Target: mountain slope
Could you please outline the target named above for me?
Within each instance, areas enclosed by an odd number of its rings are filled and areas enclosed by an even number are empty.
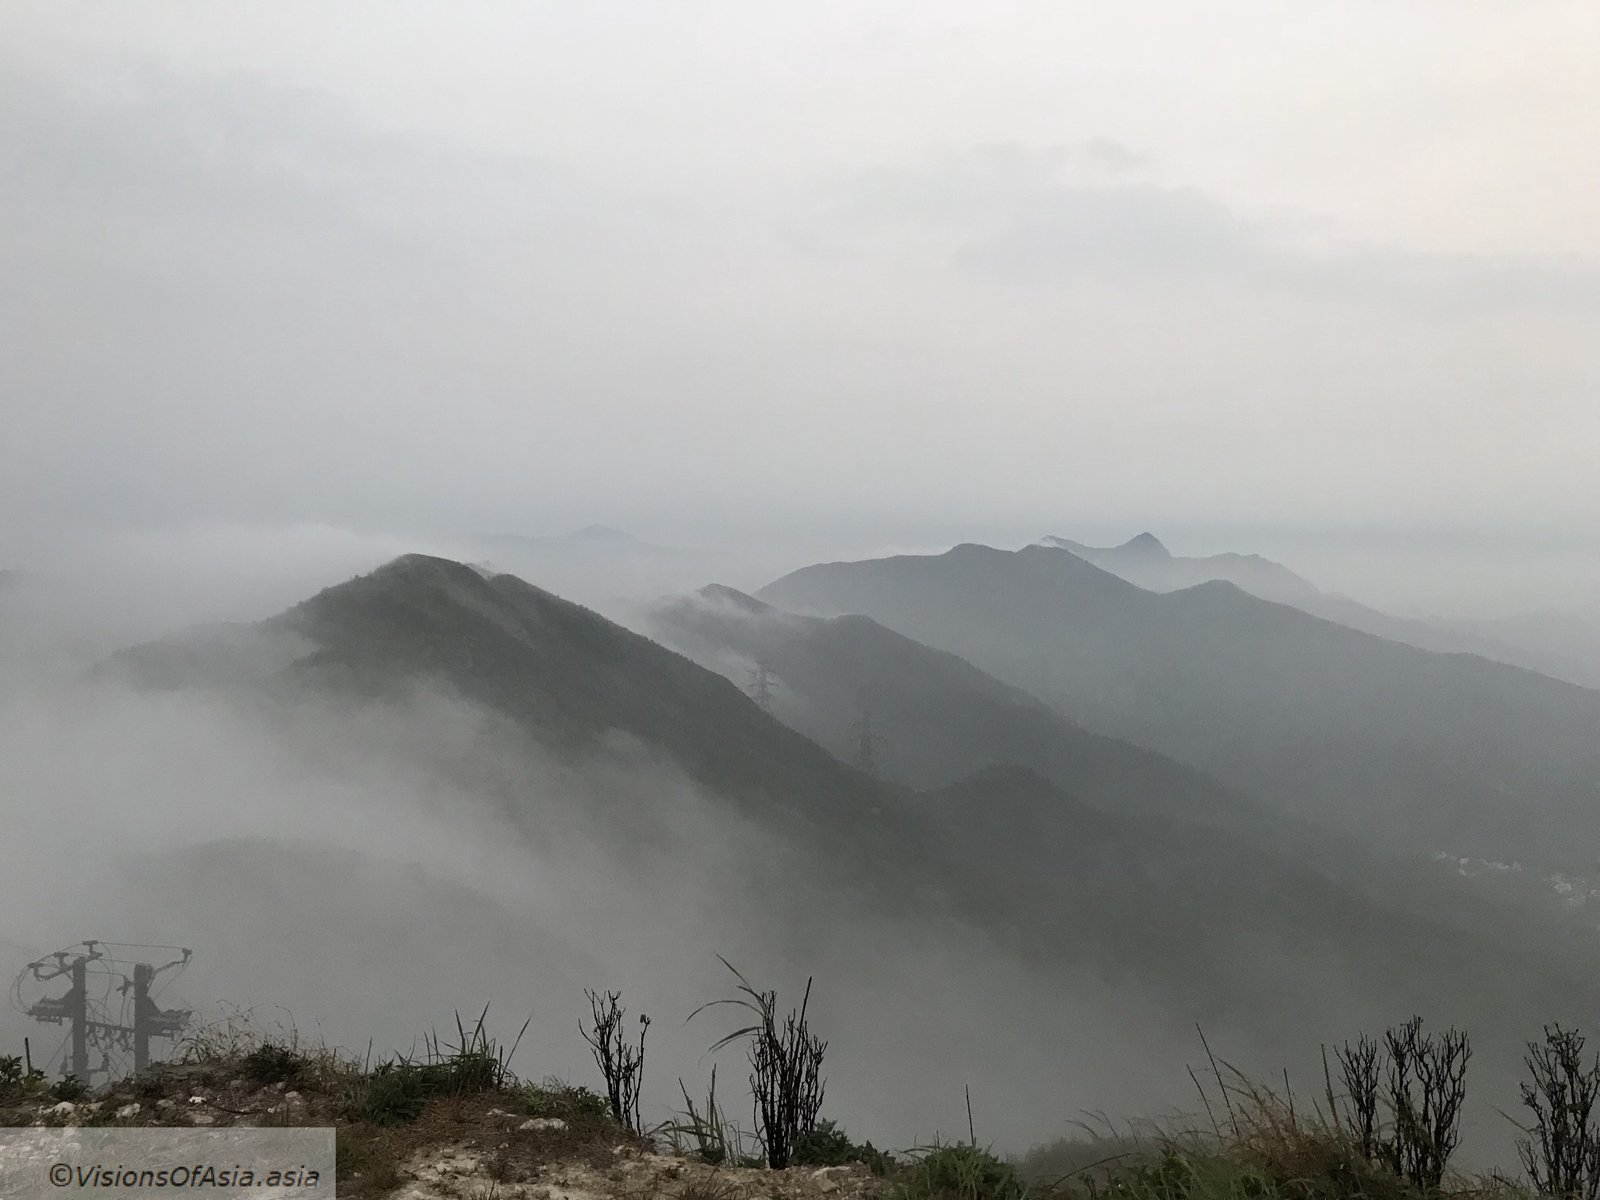
[[[1292,816],[1162,755],[1081,728],[1026,692],[1000,682],[951,654],[929,648],[862,616],[819,618],[790,614],[730,588],[715,586],[657,607],[654,628],[661,640],[753,691],[755,664],[765,671],[772,713],[848,762],[859,754],[859,718],[869,712],[877,766],[886,778],[920,788],[950,788],[997,767],[1026,767],[1072,799],[1109,814],[1223,831],[1238,850],[1248,847],[1346,885],[1377,904],[1525,944],[1529,928],[1503,911],[1481,881],[1470,881],[1425,855],[1377,852],[1358,839]],[[1540,925],[1553,918],[1554,897],[1534,889],[1527,897],[1530,920]]]
[[[544,822],[579,823],[587,836],[645,868],[680,844],[679,810],[706,826],[705,837],[766,857],[761,910],[788,935],[790,953],[825,944],[832,932],[813,902],[816,891],[858,896],[864,906],[887,917],[943,913],[959,901],[920,872],[936,852],[928,832],[909,814],[908,793],[853,770],[760,710],[728,681],[648,639],[510,575],[487,575],[459,562],[413,554],[331,588],[246,632],[149,644],[118,654],[105,672],[145,687],[227,689],[272,724],[308,700],[332,704],[338,714],[403,704],[419,692],[472,702],[506,723],[486,736],[482,753],[442,765],[452,792],[472,794],[506,817],[532,850],[546,842]],[[708,888],[723,890],[731,906],[749,902],[748,864],[730,859],[705,866]],[[970,919],[1007,925],[1015,914],[1005,903],[972,894],[958,899]],[[297,657],[261,654],[261,645],[300,647]],[[686,780],[696,796],[681,800]]]
[[[1469,643],[1489,646],[1484,654],[1584,686],[1600,689],[1600,602],[1584,607],[1529,613],[1513,617],[1482,619],[1432,619],[1444,633]]]
[[[603,800],[618,812],[585,833],[620,838],[668,810],[669,760],[705,788],[714,828],[757,832],[750,841],[716,838],[694,856],[669,849],[666,863],[613,846],[609,861],[683,873],[706,908],[738,914],[788,961],[838,966],[884,960],[891,981],[904,963],[948,960],[953,944],[980,947],[986,962],[1024,962],[1039,1004],[1055,1003],[1086,977],[1158,1004],[1174,1026],[1216,1018],[1270,1054],[1419,1006],[1443,1019],[1477,1020],[1485,1032],[1562,1016],[1599,1002],[1587,949],[1532,937],[1521,942],[1403,911],[1284,854],[1252,844],[1231,831],[1092,808],[1025,768],[990,767],[929,793],[874,781],[766,715],[732,683],[665,648],[526,583],[437,559],[409,557],[315,596],[260,628],[288,656],[253,659],[256,681],[208,665],[219,655],[237,663],[238,635],[211,638],[202,651],[157,644],[119,656],[115,671],[180,688],[197,652],[207,663],[201,685],[263,691],[267,711],[315,697],[354,711],[429,687],[469,697],[501,716],[530,743],[581,764],[605,761],[620,730],[645,750],[661,780],[607,796],[609,775],[567,807]],[[571,815],[515,785],[502,786],[492,763],[481,780],[514,829],[532,829]],[[947,658],[911,646],[910,669],[968,681],[1007,713],[1037,713],[1037,707]],[[657,937],[691,941],[703,932],[666,903]],[[1099,572],[1111,594],[1128,586]],[[759,848],[752,858],[734,857],[745,844]]]
[[[263,643],[298,647],[272,662],[277,682],[366,697],[400,693],[423,682],[442,685],[509,718],[546,748],[569,756],[593,753],[620,732],[674,761],[689,777],[723,794],[831,820],[867,820],[879,797],[876,785],[755,708],[734,686],[669,649],[511,575],[487,575],[458,562],[409,554],[363,577],[329,588],[256,628],[255,655]],[[119,655],[120,666],[146,681],[171,686],[187,681],[241,680],[255,666],[242,657],[242,630],[223,636],[211,630],[195,641],[156,643]]]
[[[1165,968],[1153,986],[1177,985],[1169,1004],[1186,995],[1213,1015],[1236,1019],[1242,1007],[1265,1026],[1291,1030],[1298,1019],[1281,1011],[1291,995],[1325,988],[1383,1011],[1421,1004],[1429,1011],[1448,1011],[1482,1029],[1503,1020],[1502,1001],[1531,1012],[1543,1003],[1565,1005],[1574,996],[1573,971],[1593,951],[1579,950],[1555,927],[1520,926],[1527,939],[1516,943],[1449,928],[1435,920],[1375,904],[1351,887],[1219,830],[1150,818],[1120,817],[1089,809],[1025,768],[993,767],[947,788],[925,794],[921,802],[952,851],[969,860],[1010,864],[1005,883],[1025,906],[1071,929],[1072,952],[1100,964],[1163,962]],[[1527,973],[1495,1001],[1485,996],[1484,964]],[[1233,995],[1235,987],[1260,999],[1249,1005]]]
[[[1172,592],[1215,581],[1228,582],[1259,598],[1283,604],[1366,633],[1441,653],[1470,653],[1588,686],[1592,678],[1554,656],[1538,653],[1489,627],[1397,617],[1340,594],[1326,592],[1280,563],[1252,554],[1225,553],[1200,557],[1175,556],[1148,531],[1117,547],[1093,547],[1057,536],[1044,537],[1037,545],[1065,550],[1147,591]]]
[[[761,598],[788,608],[867,615],[915,639],[952,652],[1039,697],[1088,728],[1150,747],[1293,812],[1360,835],[1425,849],[1460,848],[1496,857],[1522,854],[1555,860],[1600,853],[1600,830],[1591,819],[1600,772],[1600,694],[1482,659],[1431,653],[1362,633],[1214,582],[1167,595],[1144,591],[1064,550],[1034,546],[1015,553],[966,544],[942,555],[819,565],[796,572],[760,591]]]
[[[1024,766],[1101,810],[1190,820],[1258,833],[1268,814],[1259,803],[1163,756],[1077,726],[1034,697],[986,674],[954,655],[922,645],[866,617],[813,618],[787,613],[730,588],[715,585],[655,608],[654,628],[666,643],[742,685],[758,662],[770,675],[774,715],[848,762],[858,753],[860,718],[869,718],[878,767],[886,778],[917,788],[946,787],[995,764]]]

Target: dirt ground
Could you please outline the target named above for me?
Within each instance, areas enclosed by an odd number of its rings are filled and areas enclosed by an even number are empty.
[[[860,1164],[783,1170],[712,1164],[693,1154],[674,1153],[658,1140],[640,1138],[587,1108],[562,1110],[560,1100],[525,1088],[431,1097],[413,1120],[381,1125],[351,1118],[351,1097],[337,1077],[255,1082],[225,1063],[164,1064],[137,1083],[122,1083],[103,1094],[62,1101],[39,1090],[0,1098],[0,1125],[229,1127],[236,1126],[333,1126],[338,1140],[339,1194],[359,1200],[725,1200],[877,1200],[889,1191],[888,1182]]]

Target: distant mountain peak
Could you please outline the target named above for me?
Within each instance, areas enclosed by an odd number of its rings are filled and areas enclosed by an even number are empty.
[[[1208,579],[1229,580],[1247,593],[1279,603],[1288,603],[1319,615],[1326,609],[1327,598],[1311,583],[1281,564],[1256,554],[1223,553],[1202,557],[1174,556],[1157,537],[1148,531],[1114,547],[1094,547],[1053,536],[1040,540],[1039,545],[1064,550],[1147,590],[1166,592],[1189,588]]]
[[[963,542],[955,545],[938,557],[960,558],[983,557],[1005,554],[1009,552],[981,543],[971,542]]]
[[[1151,533],[1146,530],[1115,549],[1121,552],[1155,558],[1170,559],[1172,555],[1160,540]]]
[[[371,574],[374,578],[417,578],[460,579],[475,575],[481,577],[482,572],[467,564],[454,560],[418,552],[414,552],[401,555],[375,569]]]

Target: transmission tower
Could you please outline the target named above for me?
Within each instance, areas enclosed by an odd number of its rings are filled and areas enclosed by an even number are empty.
[[[13,983],[13,1004],[24,1014],[42,1023],[69,1026],[61,1072],[89,1087],[97,1073],[109,1079],[120,1073],[130,1052],[135,1076],[149,1067],[151,1038],[175,1039],[188,1026],[193,1014],[188,1010],[164,1010],[156,1004],[158,978],[169,973],[175,978],[191,961],[190,949],[87,941],[56,952],[26,966]],[[32,983],[51,983],[61,978],[69,981],[66,993],[28,1001],[26,993]],[[139,957],[120,957],[124,951],[174,950],[180,956],[159,966]],[[90,1066],[90,1046],[101,1052],[101,1065],[95,1069]],[[113,1013],[113,995],[121,997]]]
[[[873,730],[870,706],[863,706],[860,718],[855,724],[852,730],[853,766],[875,779],[879,776],[878,750],[884,739]]]
[[[776,676],[764,661],[759,661],[749,673],[749,680],[746,691],[762,710],[770,715],[773,710],[774,695],[772,686]]]

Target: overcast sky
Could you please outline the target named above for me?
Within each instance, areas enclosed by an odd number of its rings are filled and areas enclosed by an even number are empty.
[[[1306,528],[1508,534],[1600,545],[1600,70],[1600,8],[1590,0],[1381,0],[1128,3],[653,3],[124,3],[10,0],[0,8],[0,551],[79,526],[306,523],[393,533],[548,532],[596,520],[687,540],[697,528],[847,527],[954,540],[985,528],[1092,536],[1101,531]]]

